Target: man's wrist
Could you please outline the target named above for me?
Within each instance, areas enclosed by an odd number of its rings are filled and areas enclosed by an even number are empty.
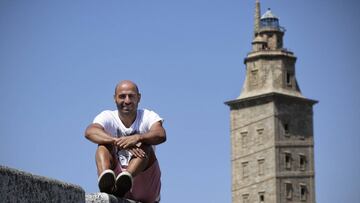
[[[112,137],[111,137],[110,141],[111,139],[110,144],[115,145],[116,143],[116,138]]]
[[[137,143],[142,143],[142,137],[139,133],[137,136]]]

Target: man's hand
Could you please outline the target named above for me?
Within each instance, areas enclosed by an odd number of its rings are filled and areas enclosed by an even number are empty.
[[[132,155],[138,158],[145,158],[146,156],[146,154],[144,150],[139,147],[133,147],[128,149],[127,149]]]
[[[140,136],[139,134],[135,134],[135,135],[128,136],[124,136],[116,139],[114,144],[120,149],[127,149],[135,147],[139,142],[140,140]]]
[[[125,149],[127,150],[136,157],[140,158],[144,158],[146,155],[145,151],[140,148],[141,143],[139,142],[140,138],[140,135],[136,134],[134,135],[128,136],[124,136],[116,139],[114,143],[116,147],[117,147],[120,149]]]

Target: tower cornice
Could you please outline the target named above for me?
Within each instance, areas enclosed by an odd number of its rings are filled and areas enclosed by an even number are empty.
[[[318,103],[318,101],[301,97],[283,94],[275,92],[270,93],[258,95],[251,97],[244,98],[227,101],[224,103],[227,105],[232,109],[237,109],[252,106],[275,101],[279,100],[284,101],[288,100],[289,101],[294,102],[305,103],[312,106],[313,105],[317,103]]]
[[[245,65],[247,61],[253,61],[259,59],[265,59],[270,58],[268,59],[285,58],[290,58],[296,61],[296,57],[292,52],[285,49],[280,49],[282,50],[267,50],[255,51],[248,53],[247,57],[244,60]]]

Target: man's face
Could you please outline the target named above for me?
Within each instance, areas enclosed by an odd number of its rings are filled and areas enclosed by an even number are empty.
[[[134,85],[130,83],[123,83],[118,86],[115,93],[114,98],[118,110],[120,114],[124,115],[136,115],[136,113],[139,101],[141,96]]]

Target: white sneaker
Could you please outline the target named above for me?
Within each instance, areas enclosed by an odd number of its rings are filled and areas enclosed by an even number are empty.
[[[100,174],[100,175],[98,179],[98,184],[100,191],[100,192],[104,192],[109,194],[112,193],[115,185],[115,174],[112,170],[108,169],[104,171]]]
[[[123,171],[117,176],[115,186],[116,184],[116,190],[115,194],[120,197],[123,197],[127,192],[131,190],[133,182],[133,178],[131,174],[129,172],[125,171]]]

